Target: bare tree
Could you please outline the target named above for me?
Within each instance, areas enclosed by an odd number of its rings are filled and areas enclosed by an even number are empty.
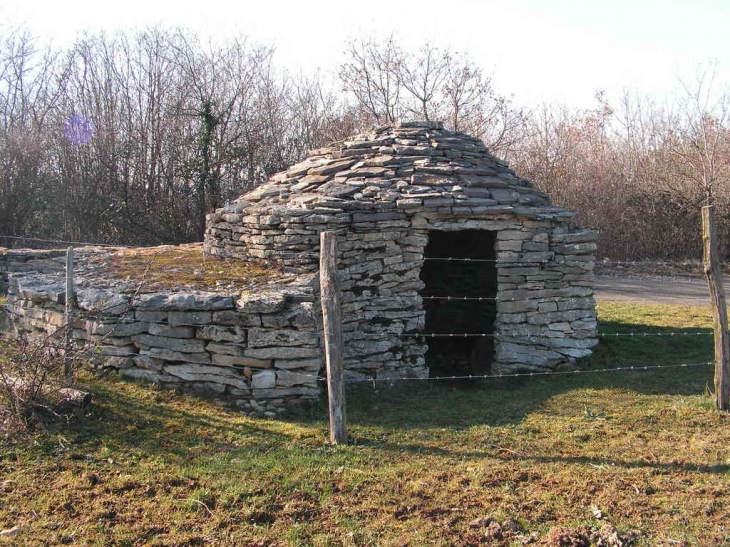
[[[49,163],[49,115],[56,106],[66,74],[59,55],[48,48],[40,48],[34,38],[26,31],[12,30],[0,42],[0,234],[21,235],[39,221],[40,213],[47,205],[48,197],[44,192],[52,175]],[[12,246],[12,240],[6,240],[5,245]]]
[[[435,47],[430,43],[426,43],[416,55],[405,55],[397,65],[398,78],[403,87],[413,98],[416,104],[407,106],[409,113],[428,121],[434,116],[440,116],[441,104],[440,105],[442,87],[445,82],[452,59],[448,50],[442,51]]]
[[[710,205],[715,203],[718,189],[730,180],[730,134],[728,130],[728,116],[730,112],[730,96],[726,90],[718,90],[715,81],[715,68],[698,72],[696,81],[691,87],[682,81],[684,94],[678,102],[676,112],[669,112],[666,121],[666,138],[664,146],[672,165],[675,177],[698,188],[703,192],[705,204]]]
[[[358,104],[373,121],[379,124],[396,122],[400,115],[400,100],[402,88],[399,76],[403,60],[401,50],[392,35],[381,45],[371,37],[349,42],[346,53],[349,60],[341,66],[339,74],[345,90],[353,93]]]

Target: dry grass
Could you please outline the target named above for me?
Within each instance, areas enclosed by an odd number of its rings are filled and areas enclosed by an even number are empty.
[[[465,384],[408,384],[396,389],[367,387],[348,391],[348,416],[352,445],[337,448],[327,444],[325,415],[321,408],[287,421],[253,419],[219,408],[209,402],[114,379],[90,382],[97,400],[87,417],[52,435],[6,440],[0,447],[0,529],[21,526],[16,545],[297,546],[415,546],[518,545],[533,532],[539,535],[538,545],[560,545],[557,527],[590,529],[613,523],[626,538],[635,530],[633,546],[722,545],[730,544],[730,417],[716,411],[703,391],[712,374],[708,367]],[[610,340],[602,346],[594,362],[603,366],[629,362],[651,364],[683,362],[711,355],[711,339],[690,339],[670,348],[662,338],[631,341]],[[602,328],[695,329],[710,326],[709,309],[608,304],[600,307]],[[516,531],[490,537],[486,524],[470,528],[469,523],[483,517],[512,522]]]
[[[108,272],[120,279],[138,279],[145,275],[145,291],[176,288],[192,288],[204,290],[237,289],[268,280],[282,273],[274,266],[266,267],[244,262],[240,260],[227,260],[205,255],[200,244],[167,246],[148,248],[136,248],[114,252]]]

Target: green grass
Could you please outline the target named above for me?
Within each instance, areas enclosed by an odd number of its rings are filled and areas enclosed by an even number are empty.
[[[371,386],[348,390],[348,421],[352,444],[339,447],[328,445],[326,417],[321,407],[283,421],[248,418],[198,399],[111,378],[87,382],[96,399],[88,415],[46,436],[7,437],[0,447],[0,529],[22,526],[16,545],[90,545],[399,546],[483,544],[484,531],[467,524],[484,515],[517,522],[525,534],[537,532],[542,542],[553,527],[599,526],[607,520],[623,531],[639,530],[637,545],[730,545],[730,418],[716,411],[705,391],[713,376],[710,367],[467,383],[412,383],[393,388]],[[589,366],[646,365],[709,361],[712,353],[712,337],[653,338],[605,339]],[[665,306],[635,306],[611,303],[599,305],[602,332],[698,330],[711,326],[709,309]],[[508,535],[488,545],[520,545],[518,536]],[[605,518],[596,521],[591,506],[596,506]]]

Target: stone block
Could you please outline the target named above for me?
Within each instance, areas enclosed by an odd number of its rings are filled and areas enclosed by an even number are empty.
[[[276,386],[276,372],[272,370],[265,370],[254,373],[251,379],[251,385],[252,389],[267,389],[272,388]]]
[[[99,289],[91,288],[89,289],[82,289],[77,291],[77,303],[80,309],[87,311],[101,312],[111,315],[117,315],[123,313],[129,309],[129,298],[125,295],[120,294],[117,292],[109,292]]]
[[[261,323],[264,327],[277,329],[292,326],[298,328],[313,327],[315,324],[313,305],[310,301],[309,302],[293,303],[281,312],[273,314],[265,314],[261,316]],[[252,326],[261,326],[259,325],[249,325]]]
[[[550,340],[550,346],[555,349],[559,349],[561,351],[566,348],[571,349],[588,349],[598,345],[598,340],[594,338],[588,339],[559,338],[558,338]]]
[[[209,342],[205,347],[206,351],[216,354],[227,355],[242,357],[244,354],[244,347],[231,343]]]
[[[274,364],[274,367],[278,369],[291,370],[301,370],[309,372],[317,372],[321,370],[323,366],[323,361],[320,359],[292,359],[288,360],[284,359],[277,359]]]
[[[185,353],[163,348],[155,347],[151,347],[148,349],[142,349],[138,352],[142,355],[147,355],[154,358],[169,361],[174,361],[194,363],[211,363],[211,356],[207,352]]]
[[[207,292],[192,292],[186,293],[182,292],[180,293],[166,293],[144,294],[139,296],[134,303],[135,309],[145,311],[208,311],[230,309],[234,307],[232,298],[222,294]]]
[[[99,335],[106,336],[110,335],[120,337],[126,337],[147,332],[150,325],[145,322],[123,323],[114,323],[88,322],[87,325],[88,332],[93,335]]]
[[[149,325],[149,334],[155,336],[161,336],[171,338],[195,338],[195,328],[185,326],[181,327],[177,327],[161,324],[154,323]]]
[[[210,382],[216,384],[230,385],[238,389],[245,390],[249,388],[248,380],[238,371],[232,368],[185,363],[181,364],[165,365],[163,371],[169,374],[190,382]]]
[[[137,344],[142,346],[164,348],[180,352],[191,353],[204,352],[206,344],[205,341],[196,339],[170,338],[145,334],[140,334],[132,337],[132,340]]]
[[[286,296],[280,292],[260,292],[256,293],[243,293],[236,303],[237,311],[244,314],[274,313],[282,311],[286,305]]]
[[[212,323],[219,325],[250,327],[257,327],[262,325],[262,317],[257,313],[241,313],[237,311],[228,310],[226,311],[213,312],[212,317]]]
[[[276,374],[276,386],[289,387],[304,385],[317,386],[318,378],[317,374],[299,372],[283,371],[278,371]]]
[[[306,359],[317,358],[320,354],[320,350],[316,348],[286,347],[273,347],[269,348],[265,348],[249,349],[245,350],[245,356],[257,359],[270,360],[279,359]]]
[[[283,346],[311,346],[318,344],[318,337],[314,331],[302,331],[287,329],[276,330],[252,328],[248,332],[248,346],[251,348],[276,347]]]
[[[265,369],[273,367],[273,361],[270,359],[263,359],[241,356],[236,356],[220,354],[213,354],[211,357],[214,364],[225,366],[244,367]]]
[[[188,326],[203,325],[211,323],[212,319],[212,312],[208,311],[194,311],[190,312],[176,311],[172,311],[168,313],[168,321],[171,326]]]
[[[496,356],[497,361],[519,363],[537,366],[546,366],[551,363],[558,362],[563,359],[563,355],[555,351],[539,349],[533,346],[500,342],[497,347]]]
[[[543,302],[538,305],[538,311],[542,313],[543,312],[553,312],[558,310],[558,303],[554,302]]]
[[[133,361],[136,366],[145,369],[155,371],[161,371],[165,361],[160,359],[154,358],[148,355],[141,355],[133,357]]]
[[[198,328],[195,336],[200,339],[209,340],[217,342],[231,342],[237,344],[245,344],[247,339],[247,333],[246,329],[240,327],[234,326],[206,325]]]
[[[595,313],[591,310],[568,310],[564,311],[543,313],[539,313],[528,317],[528,323],[536,325],[544,325],[561,322],[569,322],[590,317],[595,317]]]
[[[138,349],[132,345],[123,346],[103,345],[93,347],[93,353],[99,355],[107,357],[130,357],[138,353]]]
[[[515,314],[534,311],[538,309],[539,302],[536,300],[520,300],[516,301],[497,301],[497,309],[501,319],[501,314]]]
[[[496,251],[513,251],[518,252],[522,251],[523,247],[523,240],[514,239],[516,240],[507,240],[497,241],[496,246]]]
[[[167,321],[167,312],[155,311],[153,312],[149,311],[145,311],[137,310],[134,312],[134,316],[137,321],[156,323]]]

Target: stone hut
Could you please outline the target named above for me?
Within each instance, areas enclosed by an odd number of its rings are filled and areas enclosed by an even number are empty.
[[[593,270],[597,233],[574,226],[574,213],[552,204],[550,198],[493,156],[478,138],[444,129],[440,122],[411,122],[382,127],[310,153],[307,158],[209,216],[204,248],[210,255],[247,261],[275,263],[293,272],[310,273],[318,270],[320,231],[335,230],[338,238],[346,369],[349,378],[387,378],[548,371],[576,366],[576,360],[588,356],[597,341]]]

